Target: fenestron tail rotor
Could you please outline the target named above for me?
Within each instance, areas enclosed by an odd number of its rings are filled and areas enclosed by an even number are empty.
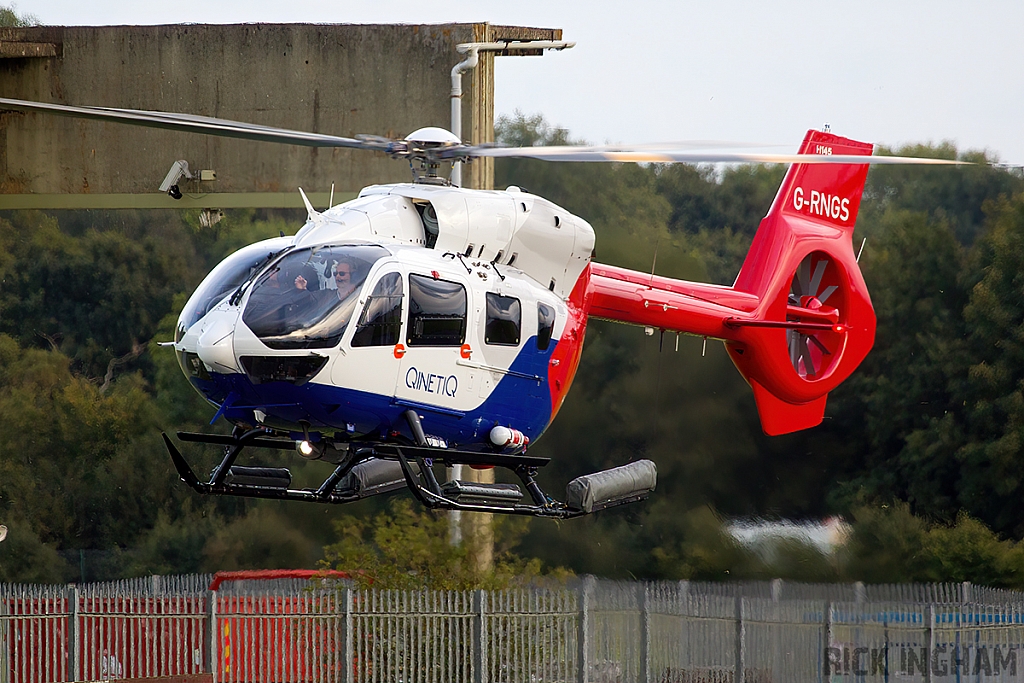
[[[821,252],[814,252],[803,259],[794,275],[787,301],[788,305],[787,321],[799,321],[801,311],[812,312],[819,314],[833,312],[837,323],[841,315],[841,296],[836,294],[839,289],[838,273],[833,259]],[[804,329],[788,329],[787,334],[787,343],[791,362],[795,371],[802,377],[813,380],[823,375],[831,366],[841,338],[835,330],[829,329],[812,330]]]

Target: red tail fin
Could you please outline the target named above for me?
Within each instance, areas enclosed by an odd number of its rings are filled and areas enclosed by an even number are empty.
[[[781,434],[813,426],[822,421],[827,393],[852,373],[873,345],[876,318],[853,251],[852,234],[869,166],[858,164],[798,164],[791,167],[770,210],[761,223],[733,288],[674,280],[596,264],[592,267],[592,316],[721,338],[736,366],[752,386],[764,430],[769,434]],[[870,155],[873,146],[826,133],[810,131],[800,149],[800,153]]]
[[[730,356],[753,387],[763,427],[767,433],[786,433],[821,423],[827,392],[849,376],[870,350],[874,338],[875,318],[868,294],[853,252],[852,235],[869,166],[850,164],[798,164],[791,167],[767,216],[763,219],[734,287],[757,296],[760,302],[757,318],[767,321],[817,322],[821,327],[783,327],[759,330],[759,338],[727,341]],[[800,153],[871,155],[872,145],[824,133],[810,131],[800,149]],[[779,358],[780,347],[787,351],[785,360]]]

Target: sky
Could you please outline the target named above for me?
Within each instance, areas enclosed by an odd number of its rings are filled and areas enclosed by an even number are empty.
[[[203,23],[424,23],[483,22],[562,29],[564,39],[577,42],[576,48],[539,57],[496,59],[496,114],[542,114],[549,123],[568,129],[573,138],[596,144],[710,140],[753,141],[796,149],[806,130],[829,124],[833,133],[893,147],[908,143],[952,141],[961,149],[985,149],[1009,164],[1024,165],[1024,3],[1017,0],[861,0],[855,3],[828,0],[720,1],[522,0],[507,2],[448,0],[291,0],[286,3],[257,0],[169,1],[135,0],[18,0],[14,9],[52,25]]]

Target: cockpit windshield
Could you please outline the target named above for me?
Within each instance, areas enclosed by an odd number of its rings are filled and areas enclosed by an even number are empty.
[[[348,245],[297,250],[289,253],[263,273],[253,287],[241,320],[269,347],[275,349],[329,348],[338,344],[353,315],[361,288],[373,264],[382,257],[389,256],[389,252],[381,247],[368,245]]]
[[[179,341],[188,329],[202,318],[231,292],[235,290],[249,278],[256,274],[290,244],[290,238],[274,238],[262,242],[244,247],[227,258],[211,272],[190,298],[181,314],[175,340]]]

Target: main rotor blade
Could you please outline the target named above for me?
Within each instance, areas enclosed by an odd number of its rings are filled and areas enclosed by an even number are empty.
[[[361,140],[330,135],[299,131],[195,115],[154,111],[74,106],[0,98],[0,107],[29,112],[42,112],[65,116],[171,130],[242,139],[315,147],[339,147],[385,151],[389,144],[382,140]]]
[[[633,148],[618,147],[613,150],[589,147],[524,147],[512,148],[490,147],[465,147],[452,150],[448,155],[463,157],[528,158],[549,161],[572,162],[687,163],[838,164],[904,165],[909,164],[936,165],[973,165],[969,161],[893,156],[791,154],[741,153],[718,152],[711,153],[670,150],[645,150],[642,146]]]

